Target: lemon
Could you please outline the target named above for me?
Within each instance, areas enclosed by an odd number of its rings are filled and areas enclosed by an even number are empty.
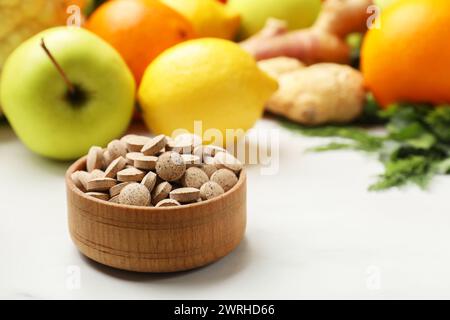
[[[138,93],[139,101],[143,111],[143,117],[147,125],[154,133],[172,135],[176,129],[184,129],[194,133],[194,121],[202,121],[203,134],[207,129],[218,129],[225,139],[227,129],[238,129],[249,130],[262,115],[265,103],[278,88],[277,82],[259,69],[253,58],[236,44],[230,41],[216,38],[204,38],[185,42],[175,46],[166,51],[150,64],[145,73]]]
[[[162,2],[171,7],[190,20],[193,25],[197,35],[200,37],[216,37],[226,39],[232,39],[235,35],[240,25],[240,17],[238,13],[216,0],[162,0]]]

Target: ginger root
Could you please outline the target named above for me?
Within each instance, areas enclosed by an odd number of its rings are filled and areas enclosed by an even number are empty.
[[[289,32],[284,22],[274,19],[269,19],[264,29],[256,35],[241,43],[242,48],[249,52],[258,60],[267,59],[282,56],[290,57],[298,59],[307,64],[312,64],[322,62],[348,63],[350,59],[350,54],[351,50],[345,40],[347,35],[354,32],[362,32],[366,30],[366,22],[369,16],[367,9],[373,2],[373,0],[325,0],[322,10],[316,22],[312,27],[307,29]]]
[[[282,75],[290,72],[305,68],[307,66],[298,60],[292,58],[284,57],[280,57],[276,58],[258,61],[258,67],[275,79],[279,79]]]
[[[281,57],[258,62],[259,67],[270,75],[278,80],[280,88],[268,101],[266,109],[294,121],[307,125],[318,125],[328,123],[345,123],[356,119],[362,112],[366,96],[363,78],[360,72],[348,66],[331,63],[322,63],[306,67],[293,58]]]

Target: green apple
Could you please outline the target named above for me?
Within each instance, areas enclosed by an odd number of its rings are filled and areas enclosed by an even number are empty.
[[[17,135],[32,151],[50,158],[62,160],[69,160],[85,155],[91,145],[105,146],[109,141],[122,134],[127,128],[132,116],[135,98],[135,84],[132,74],[118,52],[102,39],[87,30],[76,27],[57,27],[45,31],[31,38],[18,47],[7,59],[0,83],[0,101],[6,116]],[[42,42],[43,39],[48,52],[43,49]],[[54,57],[54,63],[49,57]]]
[[[240,38],[245,39],[255,34],[263,28],[268,18],[275,18],[286,21],[290,30],[305,28],[311,26],[315,21],[321,9],[321,0],[229,0],[228,5],[241,14],[241,21]]]

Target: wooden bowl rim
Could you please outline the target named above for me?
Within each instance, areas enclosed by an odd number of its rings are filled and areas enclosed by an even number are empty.
[[[134,206],[119,204],[114,203],[94,198],[87,195],[78,188],[74,183],[71,178],[72,173],[78,171],[80,167],[85,166],[87,156],[84,156],[76,161],[67,169],[65,177],[66,184],[70,191],[74,192],[86,200],[96,202],[99,204],[121,209],[129,209],[138,210],[149,213],[155,213],[161,211],[180,211],[188,208],[192,208],[210,205],[211,204],[220,201],[241,188],[241,187],[246,181],[246,173],[245,168],[241,170],[238,181],[235,186],[223,194],[215,198],[196,203],[186,204],[180,206],[166,207],[150,207]]]

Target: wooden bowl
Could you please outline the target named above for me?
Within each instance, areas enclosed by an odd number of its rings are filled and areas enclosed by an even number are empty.
[[[243,238],[246,226],[246,174],[242,170],[238,183],[230,191],[219,197],[203,202],[176,207],[159,208],[126,206],[103,201],[87,196],[75,186],[70,177],[73,172],[85,169],[86,159],[82,158],[73,164],[66,173],[67,200],[70,235],[74,243],[83,254],[95,261],[119,269],[141,272],[172,272],[192,269],[209,264],[223,257],[236,248]]]

